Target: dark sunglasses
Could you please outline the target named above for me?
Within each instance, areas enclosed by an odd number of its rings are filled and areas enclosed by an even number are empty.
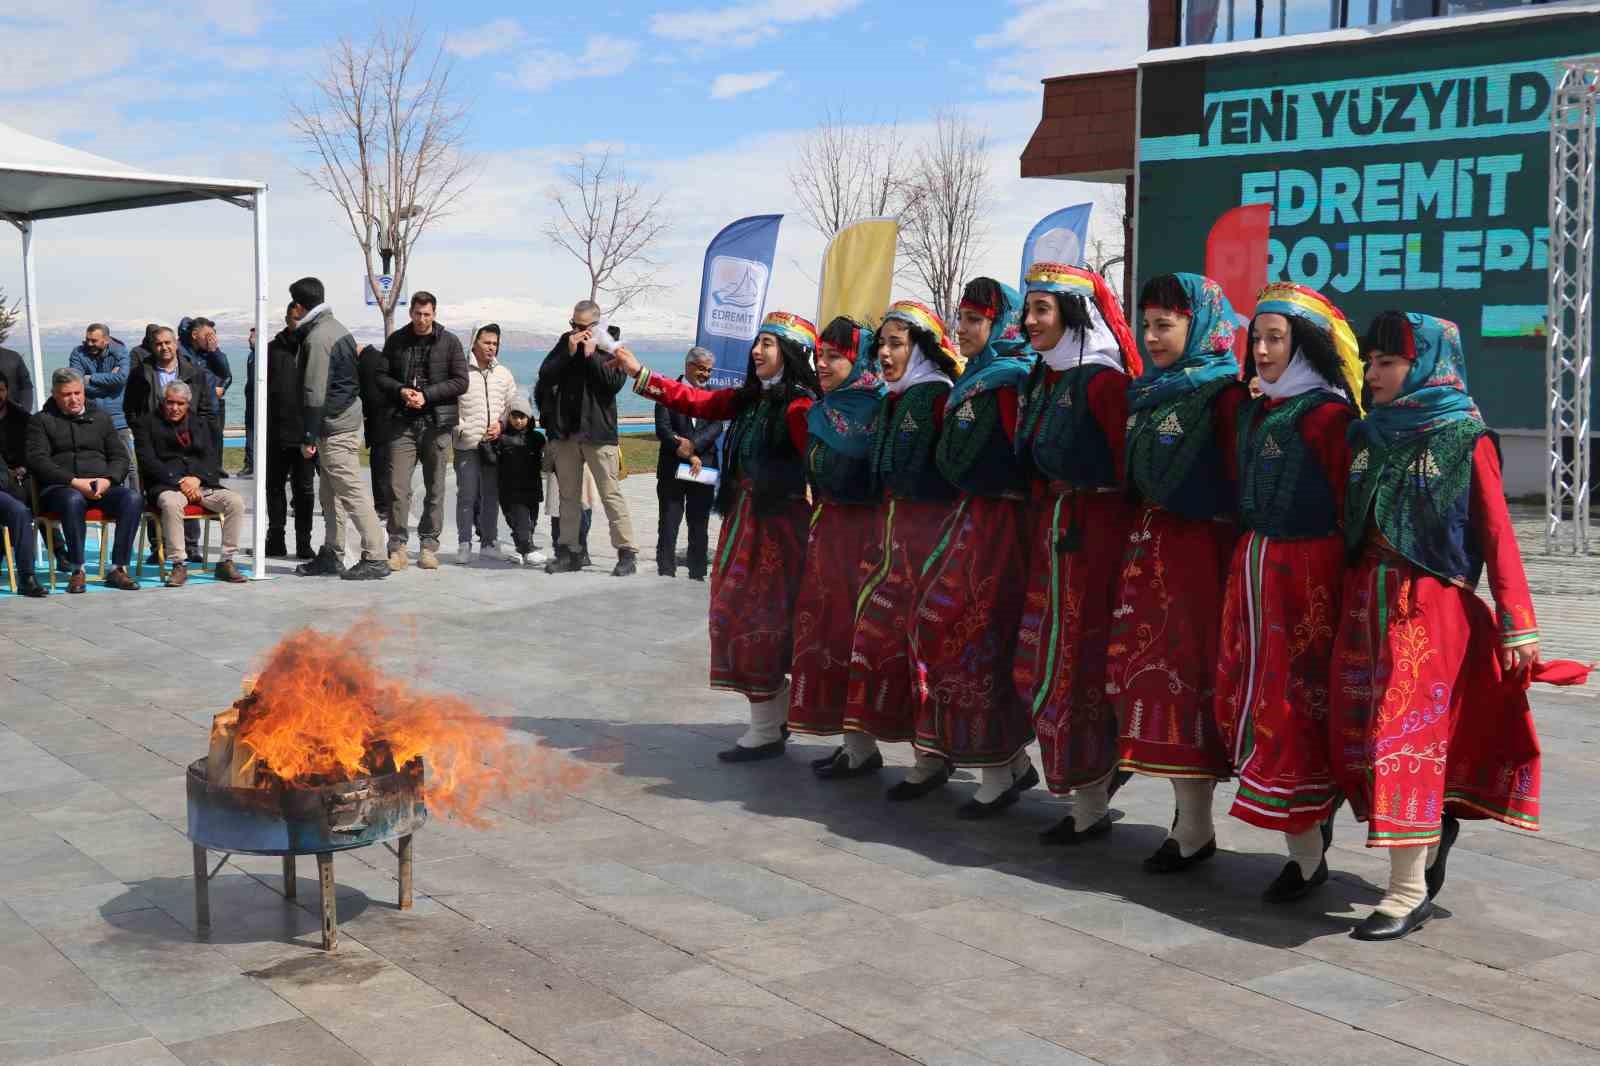
[[[574,320],[569,320],[569,327],[575,331],[584,331],[593,329],[596,323],[580,323]]]

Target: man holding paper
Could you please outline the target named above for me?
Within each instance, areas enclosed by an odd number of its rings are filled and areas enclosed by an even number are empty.
[[[708,521],[716,490],[718,466],[718,447],[725,423],[682,415],[658,404],[655,411],[655,426],[660,448],[657,471],[658,516],[657,571],[660,576],[676,577],[676,545],[680,521],[688,515],[688,569],[691,580],[706,580],[708,549]],[[686,354],[684,374],[678,379],[698,388],[706,388],[714,367],[714,353],[695,345]]]

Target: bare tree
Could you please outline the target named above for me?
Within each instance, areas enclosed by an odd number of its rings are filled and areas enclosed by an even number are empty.
[[[989,143],[986,133],[957,112],[940,112],[930,141],[918,148],[912,186],[907,192],[901,218],[900,252],[908,275],[922,287],[930,305],[947,322],[952,322],[962,284],[981,255],[987,236],[982,213],[991,192],[988,156]]]
[[[807,221],[828,240],[848,224],[861,218],[899,215],[904,202],[905,184],[901,170],[907,150],[905,137],[896,123],[851,125],[843,107],[828,107],[818,125],[805,137],[789,170],[790,185]]]
[[[424,56],[422,31],[409,18],[405,23],[382,24],[363,42],[341,37],[327,52],[324,72],[314,80],[310,101],[290,104],[291,123],[319,164],[301,173],[338,203],[364,256],[368,287],[379,303],[386,334],[392,330],[395,305],[404,288],[411,256],[422,235],[455,207],[471,182],[472,159],[462,150],[468,123],[466,108],[454,99],[451,65],[440,47]],[[386,295],[377,279],[387,273],[394,281]]]
[[[8,306],[6,302],[4,287],[0,287],[0,343],[4,342],[17,324],[21,317],[21,306],[20,301],[14,301]]]
[[[598,302],[603,294],[608,315],[636,301],[666,291],[669,287],[657,281],[660,265],[652,251],[670,226],[661,193],[651,197],[641,184],[629,180],[623,166],[606,151],[596,160],[583,153],[563,173],[561,183],[552,187],[549,194],[558,215],[546,224],[544,235],[579,261],[587,271],[590,282],[589,298]]]
[[[1096,199],[1113,224],[1101,229],[1090,239],[1086,261],[1089,268],[1102,276],[1113,291],[1126,306],[1127,299],[1126,288],[1129,275],[1127,242],[1131,227],[1128,211],[1128,192],[1126,183],[1120,181]]]

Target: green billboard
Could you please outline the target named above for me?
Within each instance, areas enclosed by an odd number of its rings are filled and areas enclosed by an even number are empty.
[[[1222,238],[1218,221],[1232,209],[1257,204],[1270,208],[1265,280],[1290,280],[1321,290],[1343,310],[1359,334],[1374,314],[1387,309],[1428,312],[1457,322],[1468,353],[1470,386],[1491,426],[1526,429],[1544,427],[1549,191],[1549,106],[1566,60],[1600,53],[1600,17],[1587,13],[1450,27],[1440,30],[1148,63],[1140,68],[1137,268],[1142,279],[1173,270],[1203,271],[1208,248]]]

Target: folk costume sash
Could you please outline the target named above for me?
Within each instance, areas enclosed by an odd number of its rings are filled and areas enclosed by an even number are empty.
[[[1181,273],[1175,275],[1188,296],[1191,320],[1184,350],[1180,358],[1164,370],[1147,358],[1143,373],[1129,385],[1130,417],[1126,444],[1129,481],[1141,496],[1164,507],[1172,507],[1178,489],[1188,483],[1202,454],[1216,454],[1212,404],[1218,395],[1238,380],[1239,367],[1233,350],[1237,317],[1218,283],[1201,275]]]
[[[1351,427],[1352,462],[1346,499],[1345,534],[1352,549],[1361,543],[1370,519],[1391,547],[1414,565],[1438,576],[1476,584],[1482,565],[1467,526],[1467,500],[1472,478],[1471,457],[1479,438],[1489,432],[1467,390],[1465,363],[1456,324],[1427,315],[1409,313],[1405,353],[1412,362],[1399,396],[1388,404],[1376,406]]]

